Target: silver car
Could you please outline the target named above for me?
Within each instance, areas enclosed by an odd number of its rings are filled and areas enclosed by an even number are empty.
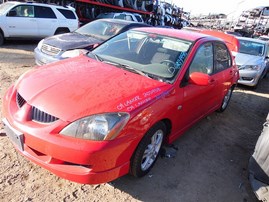
[[[265,77],[268,72],[269,66],[269,43],[261,40],[244,37],[237,37],[240,43],[239,50],[236,54],[235,60],[239,70],[239,73],[240,77],[238,83],[249,86],[257,87],[259,81],[264,77]]]

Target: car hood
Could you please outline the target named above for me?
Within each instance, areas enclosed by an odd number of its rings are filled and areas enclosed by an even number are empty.
[[[94,45],[95,44],[99,44],[104,41],[99,39],[92,37],[84,35],[74,32],[70,33],[67,33],[53,36],[49,37],[44,40],[44,43],[52,46],[60,48],[62,50],[67,50],[74,49],[83,48]]]
[[[236,64],[241,66],[244,65],[257,65],[262,63],[263,61],[263,57],[259,56],[257,56],[246,54],[240,53],[236,53],[235,56],[235,60]]]
[[[148,102],[161,97],[171,88],[171,84],[165,83],[118,68],[111,65],[102,63],[83,55],[76,58],[67,59],[56,63],[49,64],[37,69],[31,71],[27,73],[19,79],[16,85],[17,90],[22,97],[31,105],[49,114],[66,121],[73,121],[79,118],[94,114],[119,111],[126,112],[134,110]]]

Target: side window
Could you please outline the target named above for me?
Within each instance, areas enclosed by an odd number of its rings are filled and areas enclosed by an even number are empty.
[[[56,19],[56,16],[52,9],[48,7],[39,6],[35,6],[35,16],[38,18],[49,18]]]
[[[125,19],[125,15],[123,14],[118,14],[120,15],[115,15],[115,17],[113,18],[118,19],[123,19],[124,20]]]
[[[213,71],[213,47],[212,43],[206,43],[202,45],[201,45],[195,55],[191,64],[189,68],[189,74],[191,74],[193,72],[200,72],[208,74],[211,74]]]
[[[74,13],[70,10],[62,9],[58,9],[57,7],[57,9],[65,18],[70,19],[76,19],[76,17]]]
[[[226,69],[230,67],[231,65],[231,57],[228,50],[225,45],[220,43],[216,43],[215,46],[215,56],[214,61],[215,71],[216,73]]]
[[[22,6],[18,6],[14,8],[11,11],[14,13],[9,17],[34,17],[34,11],[33,6],[25,5],[20,5]]]
[[[125,20],[132,21],[133,21],[133,20],[132,16],[126,15]]]

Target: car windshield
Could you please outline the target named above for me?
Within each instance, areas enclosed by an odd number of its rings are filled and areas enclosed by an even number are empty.
[[[124,68],[130,71],[158,80],[171,83],[181,68],[186,58],[192,44],[192,42],[153,33],[131,30],[130,30],[113,38],[102,44],[87,55],[103,62],[111,64],[121,68]]]
[[[96,20],[98,21],[93,21],[83,26],[75,31],[75,32],[83,35],[87,35],[98,39],[105,40],[106,40],[119,33],[120,31],[125,25],[123,24],[107,21],[100,21]]]
[[[0,6],[0,15],[3,14],[8,10],[16,4],[12,3],[5,3],[1,5]]]
[[[239,52],[242,53],[252,55],[258,56],[262,56],[264,54],[264,50],[265,48],[264,44],[256,42],[244,40],[242,40],[240,38],[239,43],[240,43]]]
[[[260,36],[258,39],[265,41],[269,41],[269,36]]]

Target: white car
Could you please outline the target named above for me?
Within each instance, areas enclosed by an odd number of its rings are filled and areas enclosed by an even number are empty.
[[[31,39],[42,38],[53,35],[73,31],[79,27],[79,21],[74,8],[47,4],[36,3],[16,2],[10,1],[0,5],[0,45],[3,44],[5,39],[20,38],[27,38]]]

